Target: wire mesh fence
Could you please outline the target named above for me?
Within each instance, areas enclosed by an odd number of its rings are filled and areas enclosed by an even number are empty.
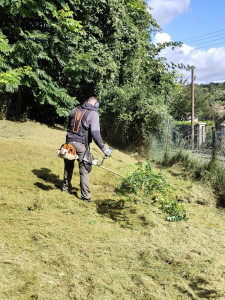
[[[150,155],[152,154],[154,158],[159,160],[172,155],[179,151],[184,151],[196,160],[203,162],[208,162],[212,160],[216,161],[225,167],[225,125],[221,124],[220,130],[217,130],[213,127],[208,126],[204,123],[199,123],[195,124],[194,139],[192,139],[192,131],[190,125],[178,125],[174,124],[167,120],[165,123],[165,129],[163,134],[155,134],[151,142],[151,146]]]

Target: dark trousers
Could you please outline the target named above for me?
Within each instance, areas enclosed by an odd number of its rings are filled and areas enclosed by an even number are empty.
[[[76,150],[76,152],[79,158],[78,159],[80,178],[80,183],[81,197],[86,199],[90,199],[91,198],[89,186],[90,185],[89,180],[89,174],[85,167],[83,163],[83,157],[86,149],[84,144],[76,142],[72,142],[74,143],[69,143],[74,146]],[[65,158],[64,163],[64,173],[63,190],[65,190],[70,191],[72,187],[71,183],[74,167],[74,160],[66,160]]]

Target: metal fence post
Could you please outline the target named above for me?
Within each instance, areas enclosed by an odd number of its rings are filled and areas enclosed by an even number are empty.
[[[216,144],[216,130],[214,126],[212,129],[212,161],[213,163],[216,162],[217,153]]]
[[[224,148],[225,146],[225,123],[220,125],[221,137],[221,147]]]

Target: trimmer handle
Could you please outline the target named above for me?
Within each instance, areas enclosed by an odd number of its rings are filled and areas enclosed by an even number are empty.
[[[99,167],[102,166],[102,165],[104,161],[108,156],[106,155],[104,155],[102,161],[99,163],[98,159],[95,159],[92,153],[90,153],[91,157],[91,163],[94,165]],[[112,147],[110,147],[108,148],[112,151],[113,150]]]
[[[104,155],[103,160],[103,161],[109,156],[106,155]],[[113,148],[111,147],[108,148],[112,151],[113,151]]]

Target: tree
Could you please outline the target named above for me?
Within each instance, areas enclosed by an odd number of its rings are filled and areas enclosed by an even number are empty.
[[[217,84],[211,83],[209,84],[195,84],[195,115],[198,119],[203,120],[213,120],[217,117],[216,104],[220,104],[223,105],[223,98],[225,102],[225,91],[224,84]],[[173,92],[170,96],[169,102],[171,103],[170,112],[175,119],[180,121],[184,120],[188,120],[191,114],[191,85],[185,83],[187,82],[182,82],[180,87]]]
[[[1,29],[5,37],[8,39],[10,47],[9,53],[5,53],[2,68],[7,74],[2,73],[1,76],[16,74],[15,82],[5,82],[4,91],[13,91],[17,88],[26,103],[28,99],[35,100],[43,114],[49,111],[54,115],[62,116],[66,116],[68,111],[74,104],[74,99],[64,87],[64,84],[66,79],[63,75],[63,69],[72,55],[74,45],[78,43],[79,38],[82,34],[82,28],[81,23],[73,19],[73,13],[69,8],[68,4],[62,1],[39,1],[35,2],[31,0],[17,0],[9,1],[5,0],[0,2],[0,17],[2,21]],[[22,98],[18,96],[17,101]]]
[[[78,102],[82,103],[89,96],[96,94],[101,101],[103,128],[107,128],[108,138],[112,140],[115,138],[125,143],[137,144],[144,141],[151,130],[156,128],[160,129],[163,120],[168,113],[168,106],[165,100],[165,95],[169,95],[175,86],[174,73],[169,71],[166,61],[158,57],[159,52],[168,45],[176,45],[171,43],[156,46],[152,42],[153,34],[159,30],[159,26],[148,11],[145,0],[66,0],[62,1],[4,0],[0,0],[0,8],[1,28],[5,43],[9,45],[8,53],[3,53],[2,74],[9,71],[18,73],[16,85],[3,82],[2,89],[6,92],[10,91],[17,95],[14,101],[22,101],[21,110],[28,108],[30,116],[49,122],[59,121],[59,117],[66,118],[70,109]]]

